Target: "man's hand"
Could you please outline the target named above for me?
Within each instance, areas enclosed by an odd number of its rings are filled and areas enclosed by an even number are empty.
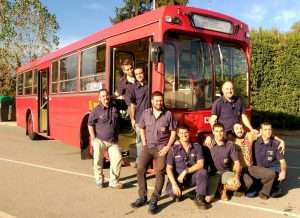
[[[286,172],[281,171],[278,176],[278,181],[282,181],[286,179]]]
[[[259,131],[255,129],[252,129],[250,130],[252,134],[254,134],[257,138],[260,134],[260,132]]]
[[[214,146],[213,145],[214,141],[213,138],[210,136],[208,136],[204,139],[206,140],[202,143],[210,149]]]
[[[131,124],[133,129],[136,129],[136,121],[133,119],[131,119]]]
[[[278,148],[279,152],[283,154],[284,156],[285,152],[285,148],[286,146],[284,141],[282,140],[278,146]]]
[[[169,146],[164,146],[159,152],[159,156],[165,156],[168,152],[170,148]]]
[[[183,183],[183,181],[184,179],[187,174],[187,170],[183,170],[180,174],[177,179],[179,183]]]
[[[175,182],[173,185],[172,183],[172,187],[173,193],[177,196],[181,196],[181,191],[179,187]]]

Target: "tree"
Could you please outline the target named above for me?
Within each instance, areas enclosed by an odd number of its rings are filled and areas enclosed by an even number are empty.
[[[138,15],[150,10],[151,10],[152,4],[153,4],[153,0],[123,0],[124,4],[122,7],[116,7],[115,10],[115,17],[113,18],[109,17],[112,23],[117,23],[119,22]],[[156,7],[159,7],[165,5],[186,5],[188,2],[188,0],[156,0],[155,3],[156,3]]]
[[[0,0],[0,54],[0,94],[14,94],[15,88],[10,86],[14,83],[15,75],[15,71],[17,67],[47,53],[55,48],[58,44],[58,38],[56,34],[59,27],[55,15],[52,15],[42,4],[39,0]]]
[[[294,23],[291,28],[292,32],[300,33],[300,21],[298,21]]]

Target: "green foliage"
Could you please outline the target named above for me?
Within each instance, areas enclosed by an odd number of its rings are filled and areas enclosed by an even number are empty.
[[[143,13],[150,10],[152,6],[153,0],[123,0],[123,6],[115,8],[115,17],[113,18],[109,17],[112,23],[117,23],[121,21],[125,20]],[[188,2],[188,0],[156,0],[156,8],[157,8],[164,5],[186,5]]]
[[[59,27],[56,21],[56,17],[54,15],[50,14],[46,7],[41,4],[40,0],[0,0],[0,95],[6,94],[13,95],[15,91],[15,71],[17,67],[47,53],[55,48],[58,44],[58,38],[56,34]]]
[[[252,101],[255,111],[253,121],[257,124],[263,121],[270,121],[275,127],[284,128],[300,128],[300,34],[295,32],[285,33],[281,33],[276,30],[264,30],[260,29],[252,31],[251,35],[252,41],[252,66],[253,70],[252,75],[252,82],[251,86],[252,90]]]

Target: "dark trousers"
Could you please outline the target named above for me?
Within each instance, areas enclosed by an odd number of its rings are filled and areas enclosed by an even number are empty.
[[[165,156],[159,156],[158,151],[159,153],[159,149],[155,147],[156,148],[148,148],[147,146],[143,146],[140,158],[138,165],[137,172],[138,187],[139,185],[138,191],[139,197],[143,197],[148,195],[147,194],[146,171],[148,166],[153,158],[155,161],[155,167],[156,177],[155,186],[151,199],[157,201],[159,198],[161,194],[164,183],[165,175]]]
[[[248,171],[248,167],[246,167],[242,169],[241,176],[241,182],[242,184],[239,190],[242,191],[248,191],[250,189],[254,182],[252,177],[250,176]]]
[[[201,169],[191,174],[186,175],[186,176],[183,181],[183,184],[181,184],[177,182],[178,186],[182,191],[183,187],[189,187],[196,186],[196,193],[200,195],[204,196],[207,194],[208,178],[208,174],[206,170],[205,169]],[[173,189],[172,191],[172,186],[170,182],[168,182],[168,184],[166,188],[168,195],[173,196],[174,196]],[[174,174],[175,178],[176,178],[179,176],[176,174]]]
[[[261,188],[260,192],[267,196],[270,196],[274,180],[275,180],[276,174],[272,169],[258,166],[250,166],[248,169],[250,175],[256,179],[260,180],[260,181],[262,184],[262,188]]]

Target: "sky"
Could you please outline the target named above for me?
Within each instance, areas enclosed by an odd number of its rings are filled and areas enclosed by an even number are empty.
[[[293,23],[300,20],[300,0],[189,0],[188,6],[203,8],[223,13],[241,20],[249,25],[250,29],[256,29],[260,27],[265,29],[276,28],[280,31],[284,32],[289,31]],[[111,25],[109,17],[114,17],[115,7],[119,7],[123,4],[123,0],[41,0],[43,4],[47,7],[50,13],[55,14],[60,27],[58,34],[60,41],[59,47],[61,47],[107,27]]]

